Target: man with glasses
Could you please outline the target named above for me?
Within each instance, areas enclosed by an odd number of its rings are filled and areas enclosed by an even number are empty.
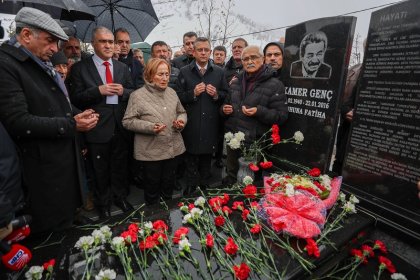
[[[219,118],[219,108],[228,90],[228,86],[226,82],[221,68],[212,64],[210,60],[211,50],[210,41],[206,38],[200,37],[195,40],[193,53],[195,60],[185,67],[181,68],[178,78],[178,95],[188,115],[188,122],[183,132],[183,137],[186,148],[186,153],[185,158],[186,166],[185,175],[187,183],[186,194],[192,193],[199,184],[203,189],[209,184],[208,180],[211,176],[211,163],[212,155],[217,149]]]
[[[273,77],[273,69],[264,64],[264,57],[260,50],[257,46],[249,46],[243,50],[241,59],[244,71],[231,84],[229,98],[226,98],[222,108],[222,113],[226,116],[225,129],[233,133],[241,131],[245,134],[245,145],[249,145],[269,130],[273,124],[282,125],[287,119],[288,115],[288,111],[284,86],[279,80]],[[236,178],[239,167],[238,163],[238,159],[241,155],[239,150],[233,150],[227,147],[227,176],[221,181],[225,184],[232,184],[236,182]]]
[[[265,64],[270,65],[275,70],[274,75],[276,78],[281,79],[281,72],[283,61],[283,48],[284,50],[283,44],[282,44],[278,42],[270,42],[264,47],[263,51],[265,60]]]
[[[194,59],[194,43],[197,38],[197,34],[194,32],[188,32],[183,35],[183,47],[185,51],[185,53],[180,56],[176,58],[172,61],[173,66],[174,66],[179,69],[190,64]]]
[[[123,63],[112,59],[114,51],[114,37],[111,31],[104,27],[98,27],[93,30],[92,43],[94,50],[93,56],[74,65],[70,77],[72,91],[71,96],[72,102],[80,108],[92,107],[100,116],[97,127],[85,135],[90,159],[92,163],[95,180],[94,189],[95,203],[101,219],[109,216],[112,201],[125,212],[134,209],[126,199],[128,192],[128,179],[127,170],[129,137],[122,125],[122,120],[133,85],[128,67]]]

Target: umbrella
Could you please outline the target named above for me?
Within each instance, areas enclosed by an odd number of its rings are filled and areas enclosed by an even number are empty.
[[[150,0],[85,0],[85,3],[94,11],[96,18],[94,22],[90,22],[81,20],[71,23],[77,31],[76,36],[84,42],[91,42],[91,34],[93,29],[97,26],[103,26],[114,32],[118,28],[122,27],[128,30],[132,42],[136,42],[143,41],[150,33],[159,22],[158,18],[155,12]]]
[[[55,0],[51,1],[43,0],[0,0],[0,13],[12,14],[16,14],[22,7],[30,7],[38,9],[47,13],[51,15],[55,19],[65,20],[69,21],[82,20],[87,20],[92,21],[95,19],[95,15],[91,8],[90,8],[81,0]]]

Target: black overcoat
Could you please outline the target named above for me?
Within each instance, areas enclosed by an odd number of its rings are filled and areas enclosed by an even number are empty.
[[[228,89],[228,85],[224,77],[223,69],[209,62],[206,73],[202,76],[197,67],[195,60],[190,64],[181,68],[177,83],[177,93],[182,104],[186,110],[188,118],[188,122],[183,132],[183,137],[187,152],[194,154],[211,154],[216,151],[219,131],[219,108],[223,101]],[[206,84],[212,84],[217,90],[219,99],[215,100],[205,92],[194,98],[194,90],[195,86],[202,82]]]
[[[78,161],[80,154],[76,141],[76,124],[73,117],[75,110],[52,77],[46,72],[31,58],[27,54],[15,47],[4,43],[0,47],[0,120],[8,131],[18,147],[22,165],[23,185],[26,192],[27,212],[33,216],[33,221],[31,226],[33,231],[41,231],[59,229],[69,226],[72,221],[75,209],[81,205],[80,177],[79,176],[80,166]]]
[[[240,131],[244,132],[245,136],[245,142],[249,144],[256,140],[269,130],[273,124],[281,125],[288,119],[288,110],[284,85],[277,78],[273,77],[273,69],[267,66],[263,66],[264,68],[258,77],[252,90],[247,92],[243,89],[246,73],[244,72],[231,84],[229,98],[225,98],[225,104],[233,105],[233,114],[226,115],[225,126],[226,130],[234,133]],[[250,117],[245,115],[242,111],[242,105],[248,108],[257,107],[257,113]],[[222,115],[223,113],[221,108]]]

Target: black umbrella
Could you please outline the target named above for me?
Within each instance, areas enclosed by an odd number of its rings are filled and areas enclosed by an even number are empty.
[[[82,20],[87,20],[92,21],[95,19],[95,15],[91,8],[90,8],[81,0],[15,0],[0,0],[0,13],[12,14],[16,14],[22,7],[30,7],[38,9],[47,13],[51,15],[55,19],[65,20],[69,21]]]
[[[83,21],[83,20],[72,23],[76,30],[76,36],[84,42],[90,42],[92,30],[97,26],[103,26],[113,31],[121,27],[127,29],[130,34],[131,40],[133,42],[143,41],[150,33],[159,22],[158,18],[155,12],[150,0],[85,0],[85,3],[94,11],[96,18],[94,22]]]

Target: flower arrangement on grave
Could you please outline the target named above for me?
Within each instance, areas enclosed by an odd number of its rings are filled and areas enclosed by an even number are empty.
[[[280,130],[278,125],[274,124],[265,134],[255,141],[248,145],[245,144],[245,134],[240,131],[235,133],[229,132],[225,133],[224,138],[228,146],[233,150],[241,149],[241,154],[245,161],[250,162],[249,167],[252,171],[258,171],[260,167],[264,169],[270,168],[273,166],[272,162],[267,160],[266,154],[265,154],[267,150],[276,145],[282,143],[293,143],[300,144],[304,139],[304,135],[299,131],[294,132],[294,136],[288,139],[281,139],[280,134]],[[270,134],[270,137],[267,136]]]
[[[315,268],[314,260],[321,257],[327,246],[335,248],[329,234],[340,229],[347,216],[356,212],[355,204],[359,201],[353,195],[347,196],[339,192],[341,178],[331,178],[322,174],[316,169],[312,169],[303,174],[273,174],[266,179],[263,187],[254,186],[252,178],[246,177],[243,182],[224,189],[215,189],[197,198],[185,199],[178,204],[178,209],[171,213],[172,220],[169,225],[165,220],[147,221],[142,213],[138,220],[133,220],[122,229],[120,223],[126,223],[128,219],[109,227],[105,226],[94,230],[90,235],[80,237],[75,246],[80,255],[78,262],[84,261],[84,269],[76,278],[81,279],[115,279],[117,275],[123,275],[124,279],[150,279],[155,278],[178,279],[189,279],[193,278],[208,279],[228,278],[233,279],[282,279],[289,269],[287,265],[280,267],[276,259],[280,251],[287,254],[302,266],[308,273]],[[393,273],[393,279],[404,279],[404,275],[398,273],[387,254],[383,243],[376,241],[350,251],[349,260],[326,274],[337,279],[344,275],[350,279],[357,274],[357,268],[377,251],[382,253],[374,263],[378,268],[377,278],[386,273]],[[42,270],[36,266],[27,272],[27,279],[42,279]],[[106,263],[100,268],[94,265],[102,253],[114,259],[110,263]],[[119,263],[119,267],[111,267],[111,263]],[[192,267],[196,274],[192,275]]]

